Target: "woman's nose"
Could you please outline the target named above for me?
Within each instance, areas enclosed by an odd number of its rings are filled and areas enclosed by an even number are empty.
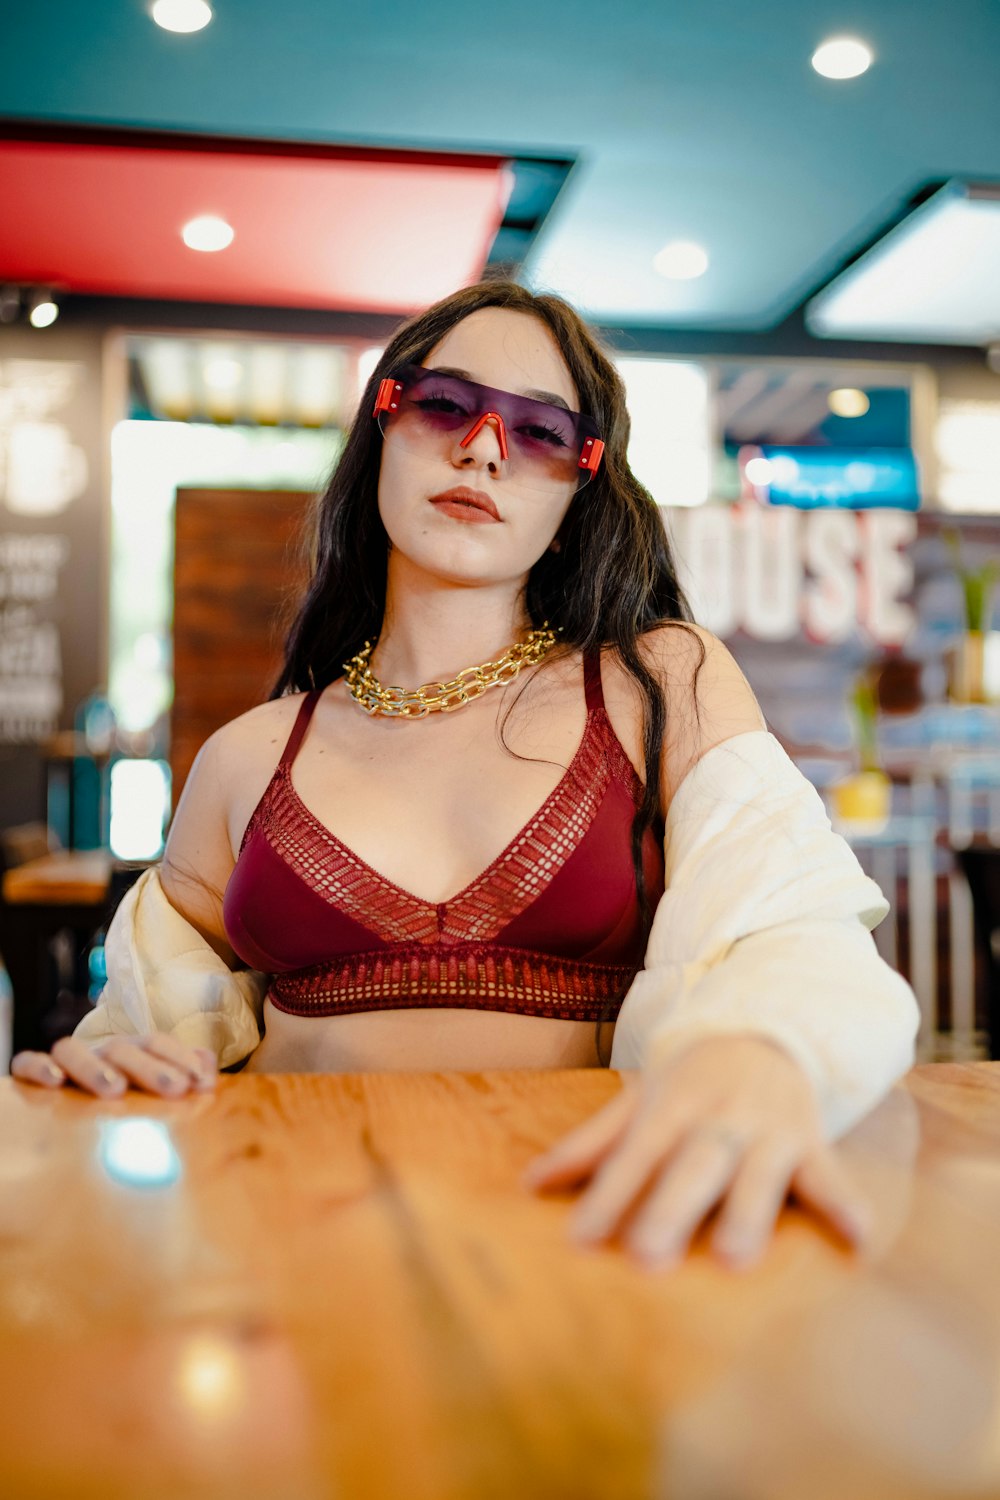
[[[508,455],[506,435],[503,420],[499,413],[489,412],[480,416],[468,432],[463,435],[456,446],[455,461],[470,467],[481,464],[495,465],[497,461],[506,459]]]

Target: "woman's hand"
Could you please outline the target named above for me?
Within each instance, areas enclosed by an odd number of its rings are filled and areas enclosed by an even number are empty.
[[[866,1204],[823,1139],[813,1088],[798,1064],[775,1043],[747,1035],[702,1038],[683,1051],[648,1065],[613,1101],[529,1165],[521,1181],[529,1188],[563,1188],[592,1178],[571,1223],[575,1241],[592,1245],[619,1233],[627,1248],[650,1267],[663,1268],[679,1263],[702,1220],[719,1209],[712,1237],[713,1252],[731,1266],[747,1265],[757,1259],[769,1241],[778,1214],[790,1193],[854,1245],[865,1239],[870,1215]]]
[[[22,1050],[13,1058],[10,1072],[16,1079],[52,1088],[73,1082],[85,1091],[105,1098],[122,1096],[130,1086],[166,1097],[178,1097],[192,1090],[203,1091],[214,1087],[218,1077],[216,1057],[208,1049],[185,1047],[165,1033],[155,1033],[145,1036],[116,1037],[92,1047],[71,1035],[54,1043],[50,1054]]]

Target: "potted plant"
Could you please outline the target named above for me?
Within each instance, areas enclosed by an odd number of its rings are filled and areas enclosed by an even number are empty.
[[[870,664],[854,680],[848,700],[859,764],[859,770],[831,787],[835,813],[839,821],[882,827],[888,822],[891,810],[891,781],[880,763],[877,736],[879,667]]]
[[[984,680],[985,635],[990,623],[992,590],[1000,575],[1000,566],[994,559],[977,569],[966,568],[962,561],[960,537],[955,528],[947,528],[942,535],[952,556],[956,573],[962,588],[965,621],[963,633],[951,656],[950,666],[949,695],[955,702],[978,703],[985,701]]]

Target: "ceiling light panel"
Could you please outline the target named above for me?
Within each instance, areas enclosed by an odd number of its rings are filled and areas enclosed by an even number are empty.
[[[810,301],[805,314],[808,329],[819,337],[979,345],[989,344],[1000,334],[1000,185],[951,182],[922,204]]]

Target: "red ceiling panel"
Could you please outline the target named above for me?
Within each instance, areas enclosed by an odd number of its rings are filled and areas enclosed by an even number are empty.
[[[195,148],[20,139],[0,141],[0,279],[98,295],[398,313],[422,306],[478,277],[503,214],[510,181],[502,160],[330,150],[213,145],[200,141]],[[213,254],[189,250],[181,239],[181,228],[191,217],[218,214],[235,228],[230,248]]]

